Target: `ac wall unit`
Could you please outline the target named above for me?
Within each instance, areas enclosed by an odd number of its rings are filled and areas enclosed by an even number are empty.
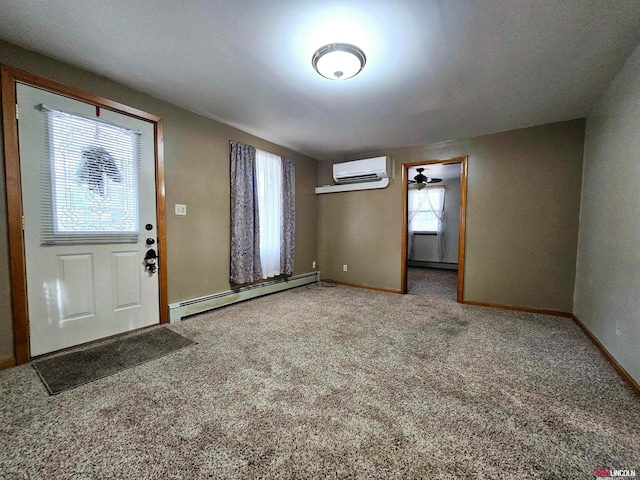
[[[385,178],[389,178],[390,164],[390,157],[384,156],[373,158],[353,161],[335,164],[333,166],[333,176],[334,180],[337,184],[354,183],[379,180]]]
[[[333,178],[337,185],[328,185],[316,188],[316,194],[358,190],[386,188],[389,184],[389,178],[392,172],[392,165],[391,158],[387,156],[382,156],[373,158],[340,163],[333,165]]]

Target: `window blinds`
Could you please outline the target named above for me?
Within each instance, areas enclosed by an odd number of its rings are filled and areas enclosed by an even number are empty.
[[[104,120],[83,115],[56,110],[45,105],[39,105],[44,117],[46,134],[44,139],[46,156],[42,160],[41,191],[41,245],[65,244],[132,243],[138,242],[139,224],[139,211],[138,196],[140,165],[140,132],[129,129]]]

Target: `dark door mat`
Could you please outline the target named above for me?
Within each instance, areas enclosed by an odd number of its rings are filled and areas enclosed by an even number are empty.
[[[192,345],[197,343],[167,328],[156,328],[146,332],[121,338],[108,343],[40,360],[34,361],[33,365],[51,395],[56,394],[99,379],[168,354],[179,349]]]

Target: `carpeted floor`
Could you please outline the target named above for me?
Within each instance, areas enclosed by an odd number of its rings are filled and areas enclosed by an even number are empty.
[[[640,468],[640,401],[570,319],[455,304],[455,272],[410,270],[410,295],[398,295],[340,286],[333,288],[303,287],[203,314],[170,327],[199,344],[53,397],[49,396],[30,364],[0,372],[0,479],[96,478],[107,479],[292,478],[495,478],[594,479],[596,468]]]

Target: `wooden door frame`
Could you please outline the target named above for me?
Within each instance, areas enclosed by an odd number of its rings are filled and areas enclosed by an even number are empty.
[[[401,292],[407,294],[407,257],[408,235],[408,170],[413,167],[437,164],[450,164],[461,163],[461,173],[460,180],[461,184],[460,193],[460,218],[458,244],[458,267],[457,290],[457,303],[463,303],[464,297],[464,274],[465,252],[466,219],[467,197],[467,174],[468,156],[437,160],[429,160],[418,162],[407,163],[403,164],[402,176],[403,214],[402,249],[401,282]]]
[[[28,72],[0,64],[5,165],[7,205],[7,217],[9,236],[10,271],[15,361],[17,365],[30,361],[28,305],[25,252],[22,223],[23,210],[18,131],[16,108],[16,83],[22,83],[121,114],[152,123],[154,127],[154,148],[158,253],[162,263],[158,270],[159,284],[160,324],[168,323],[169,319],[168,304],[166,234],[166,203],[165,196],[163,122],[162,118],[134,108]]]

